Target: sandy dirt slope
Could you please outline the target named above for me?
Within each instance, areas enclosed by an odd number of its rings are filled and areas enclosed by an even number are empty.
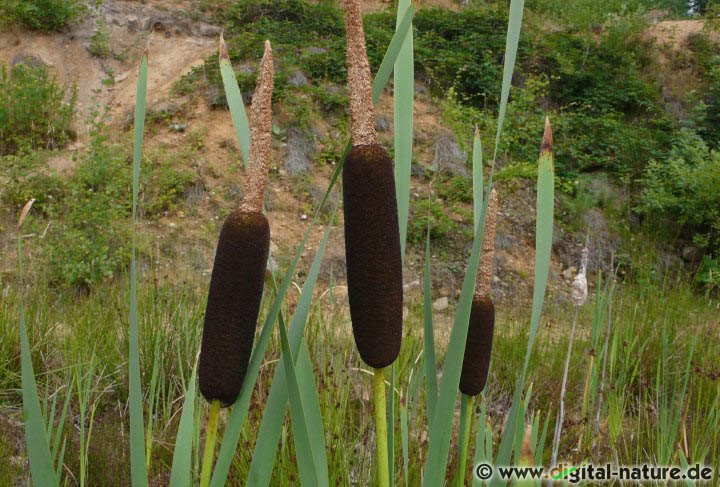
[[[85,121],[93,107],[108,107],[114,122],[120,122],[134,105],[137,64],[143,51],[149,49],[150,76],[148,82],[149,104],[154,103],[168,95],[173,82],[216,50],[219,29],[203,22],[186,20],[178,9],[164,10],[160,4],[108,0],[81,24],[68,32],[47,34],[16,28],[0,34],[0,64],[14,65],[19,62],[29,62],[43,64],[52,68],[61,82],[77,87],[78,105],[77,130],[80,141],[86,140],[87,132]],[[110,36],[109,46],[113,55],[103,59],[91,55],[92,36],[98,24],[104,24]]]

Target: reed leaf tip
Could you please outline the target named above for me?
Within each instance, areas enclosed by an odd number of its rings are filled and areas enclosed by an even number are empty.
[[[224,29],[223,29],[220,34],[219,41],[219,56],[220,60],[225,60],[229,61],[229,56],[226,44],[224,38]]]
[[[21,227],[29,213],[35,201],[34,197],[25,203],[25,204],[22,209],[18,219],[17,227],[17,231],[19,232]]]
[[[552,129],[550,121],[549,116],[546,116],[544,132],[541,147],[541,154],[548,153],[553,154],[553,138]]]

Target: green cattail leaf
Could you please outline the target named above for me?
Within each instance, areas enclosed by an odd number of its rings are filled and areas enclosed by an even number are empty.
[[[488,453],[486,446],[486,420],[487,416],[486,411],[486,403],[483,401],[478,419],[478,427],[476,436],[475,447],[474,465],[485,462],[491,458],[492,452]],[[481,487],[483,483],[477,476],[473,474],[473,479],[472,483],[473,487]]]
[[[171,487],[184,487],[193,485],[192,470],[193,423],[195,415],[196,397],[196,385],[197,365],[194,365],[186,392],[176,438],[171,471],[170,484]]]
[[[396,30],[390,42],[372,85],[372,94],[373,102],[377,102],[393,70],[398,57],[412,26],[412,21],[415,11],[414,6],[410,5],[405,12],[402,19],[397,25]]]
[[[289,399],[292,420],[293,434],[298,465],[301,481],[301,485],[310,486],[328,485],[328,480],[319,478],[316,467],[316,463],[310,443],[309,432],[295,369],[295,360],[291,352],[286,330],[283,319],[279,316],[279,324],[282,347],[282,353],[285,358],[283,362],[286,375],[286,382]]]
[[[390,394],[387,403],[387,425],[388,423],[387,434],[388,466],[389,478],[392,484],[395,484],[394,479],[395,475],[394,452],[394,432],[395,400],[396,395],[395,392],[396,381],[395,368],[395,361],[390,367],[390,378],[389,382],[390,386],[389,390]]]
[[[414,74],[414,65],[412,19],[411,4],[410,0],[399,0],[396,22],[396,32],[406,32],[394,68],[394,147],[395,167],[394,167],[399,230],[401,251],[401,259],[404,259],[407,236],[407,227],[409,212],[413,132]],[[396,379],[395,366],[393,362],[390,373],[390,389],[391,393],[388,403],[388,447],[389,479],[394,479],[394,427],[395,383]],[[403,25],[404,18],[411,14],[407,24]]]
[[[514,445],[515,428],[520,420],[521,406],[521,397],[530,357],[533,350],[543,306],[549,271],[552,242],[554,199],[554,172],[552,151],[543,151],[539,159],[536,213],[536,241],[534,287],[533,301],[528,342],[525,360],[515,391],[512,405],[501,441],[496,462],[499,465],[508,465]],[[502,485],[502,481],[494,477],[492,485]]]
[[[45,485],[49,486],[58,485],[58,478],[54,469],[48,443],[44,420],[41,411],[39,397],[33,369],[24,311],[24,306],[21,303],[20,316],[21,372],[23,407],[23,411],[25,427],[25,439],[32,480],[34,485]],[[18,247],[20,252],[20,237],[18,237]]]
[[[400,408],[401,439],[403,456],[403,467],[405,483],[405,486],[408,487],[409,483],[409,452],[408,429],[408,417],[407,408],[401,401]]]
[[[414,93],[414,64],[412,24],[411,23],[394,66],[394,82],[393,87],[394,99],[394,148],[396,193],[401,249],[401,254],[404,259],[406,243],[409,209],[412,153],[413,147],[413,115]],[[397,27],[399,29],[403,20],[402,12],[406,12],[411,0],[398,0]]]
[[[506,41],[503,77],[496,135],[493,161],[497,160],[497,155],[505,117],[517,52],[521,28],[524,6],[524,0],[511,0]]]
[[[472,158],[473,197],[474,232],[478,228],[483,199],[483,187],[482,146],[480,137],[477,128],[474,136]]]
[[[426,389],[428,421],[431,424],[435,411],[435,406],[437,399],[437,366],[436,362],[432,310],[432,291],[430,265],[430,235],[428,226],[426,242],[424,277],[424,286],[423,295],[424,299],[423,308],[423,322],[424,330],[423,339]]]
[[[286,356],[283,355],[275,372],[260,426],[248,476],[248,484],[256,486],[265,486],[269,485],[285,414],[285,410],[288,400],[285,365]],[[301,344],[312,302],[312,298],[321,266],[323,257],[332,228],[332,219],[327,227],[301,292],[289,331],[289,342],[293,356],[297,356],[296,373],[301,384],[311,384],[312,390],[315,390],[313,370],[307,350],[301,353]],[[301,387],[302,400],[308,407],[306,417],[310,424],[308,428],[315,459],[318,459],[320,477],[327,478],[328,474],[322,422],[317,394],[312,395],[307,387]]]
[[[249,122],[240,90],[224,43],[221,36],[220,59],[219,65],[225,93],[237,139],[239,144],[243,160],[244,167],[247,168],[249,163],[250,129]]]
[[[142,150],[146,105],[148,69],[148,54],[144,54],[141,61],[137,84],[134,124],[133,167],[133,200],[132,204],[133,226],[130,279],[129,345],[129,395],[131,483],[135,487],[147,486],[147,480],[143,413],[138,336],[137,291],[136,236],[137,211]]]
[[[64,460],[64,454],[66,442],[63,436],[64,427],[70,401],[72,397],[72,391],[75,385],[74,378],[73,376],[68,386],[64,403],[55,433],[52,451],[52,458],[56,466],[56,475],[58,479],[60,479]],[[54,414],[47,416],[48,424],[52,424],[54,420]],[[48,439],[50,439],[50,435],[48,432]]]
[[[480,223],[474,237],[472,249],[468,259],[461,293],[457,308],[445,361],[443,367],[443,374],[433,419],[430,425],[430,443],[423,475],[423,485],[442,485],[444,481],[450,447],[450,443],[452,432],[452,422],[454,416],[462,364],[466,342],[473,294],[475,289],[475,279],[480,255],[489,198],[486,196],[484,201],[480,219]]]
[[[542,465],[542,458],[546,440],[548,428],[550,421],[550,414],[549,411],[545,420],[540,437],[535,446],[534,459],[535,465]],[[542,484],[541,480],[538,479],[536,482],[537,487],[540,487]]]

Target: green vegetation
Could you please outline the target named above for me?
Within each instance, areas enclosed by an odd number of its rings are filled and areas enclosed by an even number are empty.
[[[675,451],[669,462],[677,462],[676,440],[683,438],[682,427],[686,428],[691,457],[720,468],[720,419],[715,413],[719,400],[716,360],[720,347],[716,339],[696,344],[684,401],[679,394],[695,336],[713,336],[717,301],[697,296],[688,280],[657,280],[649,287],[629,276],[614,291],[611,314],[606,301],[601,326],[600,354],[604,345],[608,317],[611,329],[598,454],[592,454],[592,438],[583,441],[582,450],[565,458],[579,461],[588,458],[605,461],[617,451],[619,463],[634,464],[652,460],[643,452],[656,452],[660,443]],[[43,282],[36,281],[26,298],[33,362],[38,373],[38,390],[65,390],[71,371],[56,367],[46,370],[44,364],[89,363],[93,353],[97,358],[92,388],[96,408],[87,477],[90,485],[129,485],[127,442],[118,425],[128,420],[116,406],[127,398],[127,340],[125,323],[128,311],[128,288],[119,281],[91,289],[87,296],[47,294]],[[328,465],[332,485],[350,484],[348,476],[365,485],[372,481],[373,448],[355,447],[371,440],[372,416],[365,406],[371,393],[368,378],[357,355],[342,304],[336,301],[337,288],[312,305],[305,336],[318,384],[320,408],[329,446]],[[158,369],[154,394],[145,401],[146,415],[153,406],[150,477],[168,471],[183,392],[182,384],[189,375],[199,342],[208,284],[186,276],[186,284],[154,286],[150,281],[140,285],[138,306],[140,327],[142,391],[149,391],[155,362]],[[546,417],[555,413],[567,343],[566,330],[569,307],[551,306],[530,363],[527,381],[535,385],[530,408]],[[406,322],[407,331],[395,372],[408,408],[409,451],[425,448],[425,392],[421,385],[424,362],[415,360],[422,350],[422,304],[412,303]],[[492,363],[483,405],[503,403],[512,395],[524,357],[528,330],[510,310],[499,308]],[[18,293],[13,285],[0,312],[0,388],[2,405],[19,404],[19,374],[17,325]],[[576,337],[567,397],[567,416],[580,418],[584,384],[591,351],[591,337],[584,333]],[[263,411],[253,407],[243,427],[243,442],[232,468],[229,485],[244,485]],[[282,430],[271,485],[290,485],[298,476],[292,430],[288,427]],[[684,410],[679,430],[668,431],[656,423],[655,410],[669,416]],[[561,452],[575,448],[581,432],[581,422],[566,427]],[[595,398],[586,430],[592,434],[602,360],[597,358],[592,394]],[[410,454],[410,485],[418,485],[422,458]],[[579,316],[579,324],[585,330],[593,320],[593,294]],[[275,332],[266,359],[269,364],[279,359],[280,337]],[[79,462],[69,444],[65,466],[77,473]],[[489,415],[495,439],[502,430],[503,415]],[[0,442],[13,443],[19,430],[3,427]],[[258,384],[269,384],[275,367],[262,367]],[[264,405],[268,389],[258,387],[252,400]],[[266,316],[273,292],[267,294],[260,320]],[[396,470],[399,476],[403,467],[398,454]],[[445,350],[444,342],[438,337],[438,351]],[[456,465],[451,462],[450,479]]]
[[[4,24],[18,23],[35,30],[54,31],[59,31],[81,19],[86,12],[87,7],[83,1],[79,0],[1,0],[0,5],[0,25]]]
[[[662,224],[672,223],[667,227],[680,234],[691,235],[693,243],[703,249],[720,250],[720,152],[710,150],[705,142],[697,135],[687,131],[685,139],[674,145],[665,162],[651,161],[641,182],[644,189],[640,196],[640,208],[642,212],[652,216],[659,216],[663,218]]]
[[[45,67],[34,66],[30,64],[17,64],[9,70],[4,65],[0,67],[0,156],[13,153],[20,149],[33,150],[44,148],[56,148],[64,146],[73,135],[71,124],[73,116],[76,92],[74,88],[62,88],[54,77]]]
[[[46,163],[52,152],[24,152],[1,158],[0,163],[5,169],[6,183],[3,195],[3,201],[18,209],[31,198],[36,198],[34,208],[45,220],[33,223],[35,229],[44,235],[41,247],[47,266],[47,275],[51,284],[58,286],[76,286],[87,290],[124,271],[129,263],[129,219],[131,210],[126,197],[131,187],[127,149],[117,141],[109,139],[108,130],[100,115],[95,113],[89,148],[75,163],[75,168],[69,176],[58,174],[46,168]],[[144,173],[141,182],[141,197],[144,203],[144,217],[148,219],[157,218],[165,212],[174,210],[184,197],[187,189],[194,183],[196,176],[187,170],[175,166],[184,157],[158,152],[150,155],[149,170]]]

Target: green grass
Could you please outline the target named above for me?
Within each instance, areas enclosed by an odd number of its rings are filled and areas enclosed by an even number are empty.
[[[720,398],[716,360],[720,346],[713,320],[717,302],[694,294],[688,280],[669,280],[650,290],[630,282],[618,285],[612,305],[610,355],[598,453],[594,453],[588,441],[578,453],[574,451],[580,433],[579,424],[566,425],[559,458],[578,461],[585,459],[606,460],[617,452],[619,462],[633,464],[651,460],[664,450],[670,462],[679,463],[677,444],[686,430],[690,457],[720,468],[720,416],[716,413]],[[97,356],[91,379],[93,395],[97,397],[93,429],[88,448],[87,485],[127,485],[129,481],[127,438],[126,385],[128,290],[123,283],[112,283],[81,298],[70,292],[55,294],[39,281],[27,290],[26,317],[41,403],[45,392],[63,391],[73,363],[89,364]],[[305,336],[317,385],[326,440],[330,484],[343,485],[371,483],[373,460],[370,376],[355,352],[345,305],[334,302],[329,291],[312,303]],[[206,288],[191,275],[184,285],[158,285],[145,278],[138,287],[138,314],[144,412],[149,411],[152,364],[159,360],[149,478],[169,473],[186,382],[198,347]],[[407,406],[410,486],[419,484],[426,450],[426,413],[422,357],[422,302],[411,302],[406,327],[408,333],[396,366],[397,381]],[[488,387],[477,407],[486,407],[497,447],[500,429],[524,360],[528,329],[526,323],[499,315]],[[550,307],[531,356],[526,382],[534,387],[529,409],[545,418],[557,402],[567,342],[567,310],[558,305]],[[20,372],[17,328],[19,293],[11,286],[0,313],[0,406],[4,416],[20,420]],[[590,303],[581,311],[568,384],[567,417],[579,419],[594,308]],[[230,485],[240,485],[248,472],[262,409],[251,407],[230,473]],[[270,485],[293,485],[299,478],[291,427],[282,430]],[[252,397],[252,404],[265,404],[281,349],[280,336],[275,330]],[[68,418],[65,478],[79,475],[80,463],[76,452],[81,437]],[[694,338],[702,338],[695,350],[684,399],[680,395]],[[438,364],[444,361],[447,333],[437,330]],[[663,424],[681,411],[679,427],[670,431]],[[402,482],[403,462],[401,454],[395,456],[397,482]],[[16,426],[2,433],[13,441],[23,433]],[[79,404],[74,395],[67,418],[77,417]],[[261,317],[265,316],[272,292],[266,298]],[[447,479],[454,475],[455,462],[451,460]],[[479,421],[473,418],[473,436]],[[398,422],[396,436],[402,437]]]

